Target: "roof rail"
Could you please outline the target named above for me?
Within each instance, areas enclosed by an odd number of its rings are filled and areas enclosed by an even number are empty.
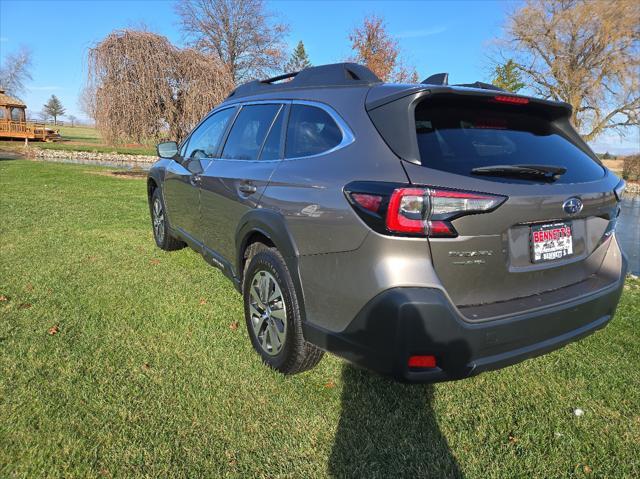
[[[231,92],[227,99],[263,93],[298,88],[317,87],[368,85],[382,82],[371,70],[366,67],[355,63],[337,63],[312,67],[263,80],[255,80],[241,85]],[[289,79],[289,81],[281,81]]]

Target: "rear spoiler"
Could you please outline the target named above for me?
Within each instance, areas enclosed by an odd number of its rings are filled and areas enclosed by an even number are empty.
[[[365,102],[366,109],[376,128],[390,148],[402,159],[417,164],[421,164],[415,129],[415,108],[418,103],[431,100],[442,101],[478,103],[489,102],[512,103],[517,106],[548,117],[550,121],[571,117],[572,108],[569,104],[513,94],[506,92],[460,86],[434,85],[417,85],[408,87],[404,85],[383,84],[370,89]],[[578,134],[574,131],[568,132],[577,142],[583,143]]]

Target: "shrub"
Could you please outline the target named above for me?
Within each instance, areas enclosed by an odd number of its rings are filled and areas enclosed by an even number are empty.
[[[631,180],[636,181],[640,180],[640,155],[630,155],[623,158],[623,171],[622,175],[625,180]]]

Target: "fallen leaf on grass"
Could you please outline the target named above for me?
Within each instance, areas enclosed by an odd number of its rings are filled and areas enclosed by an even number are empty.
[[[238,321],[233,321],[229,326],[229,328],[233,331],[237,330],[239,325]]]
[[[584,465],[583,470],[585,474],[590,474],[592,472],[592,468],[590,466],[586,465]]]
[[[4,295],[0,295],[0,302],[6,302],[10,299]]]
[[[93,262],[97,260],[99,258],[95,255],[91,255],[87,256],[87,259],[91,262]]]
[[[151,259],[150,262],[150,264],[154,265],[158,265],[160,262],[160,260],[158,259]]]
[[[142,369],[147,370],[149,370],[151,367],[149,363],[144,363],[142,367]]]
[[[325,383],[324,387],[328,389],[335,388],[336,386],[335,382],[332,380],[330,380]]]
[[[54,335],[58,333],[59,331],[59,326],[57,325],[55,325],[50,328],[49,327],[48,334],[50,335]]]
[[[508,437],[509,442],[512,444],[514,444],[518,442],[519,440],[517,437],[512,434],[511,433]]]
[[[205,305],[207,304],[207,300],[205,298],[201,298],[199,301],[199,305]]]
[[[30,292],[34,290],[34,286],[30,283],[27,283],[27,285],[25,285],[25,290],[28,292]]]
[[[31,308],[32,305],[29,303],[21,303],[20,305],[19,303],[18,309],[21,310],[27,309]]]

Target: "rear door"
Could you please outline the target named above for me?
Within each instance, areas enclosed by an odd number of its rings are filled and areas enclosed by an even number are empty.
[[[219,158],[212,160],[206,169],[201,181],[201,205],[203,236],[204,246],[215,256],[220,256],[233,264],[235,257],[235,236],[238,223],[244,214],[251,209],[256,208],[276,165],[282,158],[284,127],[288,105],[284,103],[259,103],[244,105],[239,112],[229,133]]]
[[[491,303],[539,294],[583,281],[598,270],[606,250],[607,229],[617,214],[617,202],[613,190],[619,180],[602,166],[584,144],[576,140],[567,118],[551,118],[517,104],[502,105],[485,102],[477,105],[467,100],[463,103],[422,102],[415,109],[416,132],[421,164],[406,163],[405,167],[412,183],[506,196],[507,200],[494,211],[461,217],[452,221],[459,236],[452,238],[430,238],[430,247],[434,266],[451,299],[459,306]],[[533,165],[565,168],[566,172],[554,179],[503,172],[500,166]],[[474,168],[497,167],[492,174],[475,174]]]

